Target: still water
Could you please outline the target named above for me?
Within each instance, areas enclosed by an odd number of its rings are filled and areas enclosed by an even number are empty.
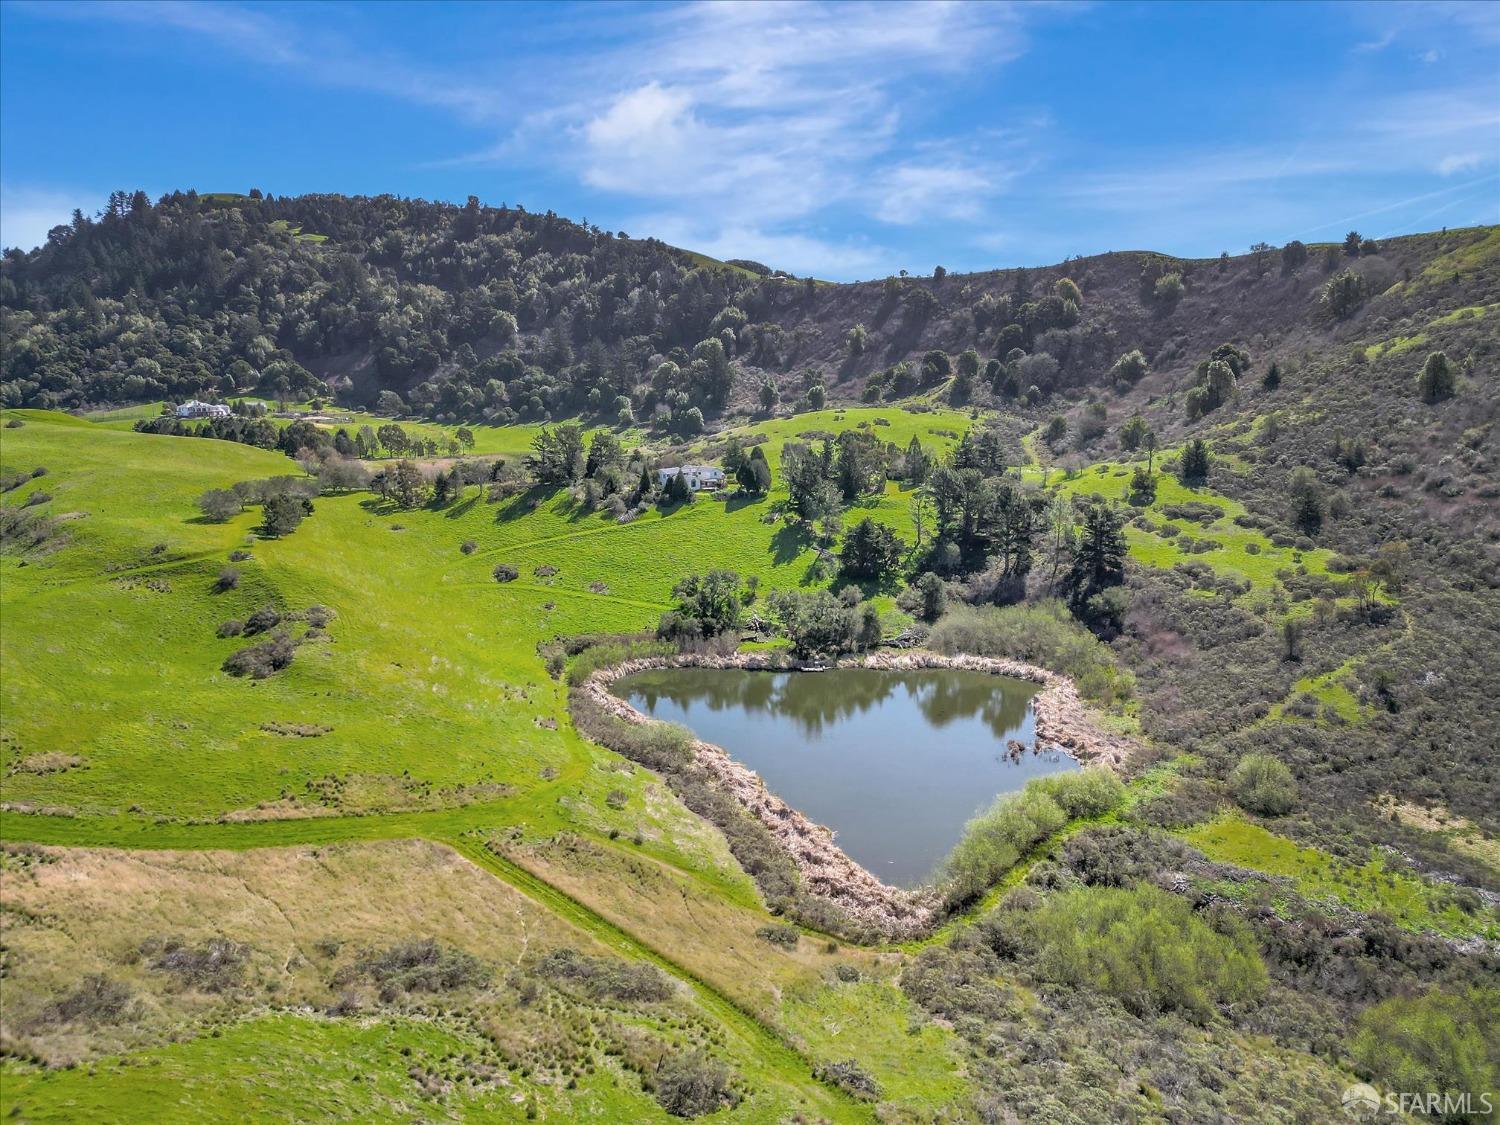
[[[612,690],[647,715],[685,726],[758,772],[771,790],[812,819],[833,829],[843,850],[883,880],[908,887],[923,881],[958,840],[966,821],[1000,794],[1020,789],[1031,778],[1077,768],[1075,760],[1061,753],[1024,753],[1017,762],[1007,756],[1008,739],[1030,744],[1034,736],[1030,701],[1039,686],[1023,680],[941,668],[909,672],[836,669],[815,674],[683,668],[652,670],[617,680]]]

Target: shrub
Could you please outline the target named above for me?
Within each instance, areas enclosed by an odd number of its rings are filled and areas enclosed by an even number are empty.
[[[1047,793],[1028,787],[1020,793],[1000,797],[991,808],[969,822],[960,841],[943,861],[938,882],[942,884],[945,904],[951,909],[960,908],[980,896],[1006,873],[1037,843],[1062,827],[1069,817]]]
[[[1010,658],[1038,664],[1073,678],[1084,696],[1105,705],[1130,697],[1134,682],[1129,672],[1118,669],[1110,649],[1068,613],[1060,601],[999,607],[955,607],[936,624],[929,642],[934,650],[947,654],[966,653],[975,655]]]
[[[652,965],[625,961],[619,958],[586,956],[568,947],[552,950],[539,964],[537,970],[544,977],[576,987],[596,1001],[659,1002],[670,999],[675,987],[668,977]]]
[[[256,635],[267,631],[278,625],[282,621],[281,614],[274,607],[264,606],[257,609],[246,619],[244,631],[246,635]]]
[[[737,1105],[741,1097],[732,1087],[730,1073],[723,1065],[701,1052],[691,1055],[679,1054],[667,1057],[651,1079],[653,1095],[662,1108],[674,1116],[692,1118]]]
[[[460,548],[461,553],[467,556],[472,554],[477,550],[478,546],[476,542],[470,539],[466,539],[461,543]]]
[[[1093,766],[1075,772],[1059,774],[1033,780],[1028,786],[1048,795],[1070,818],[1098,816],[1116,807],[1123,797],[1124,786],[1108,768]]]
[[[27,507],[39,506],[52,501],[52,495],[42,490],[38,490],[27,497],[22,506]]]
[[[220,572],[215,584],[216,592],[224,592],[237,588],[240,582],[241,574],[240,569],[233,567],[224,567]]]
[[[1253,1004],[1265,991],[1268,976],[1249,931],[1236,923],[1220,933],[1194,915],[1186,901],[1143,883],[1131,889],[1082,888],[1051,895],[1039,908],[1026,914],[1022,924],[1033,944],[1038,972],[1045,979],[1112,995],[1138,1017],[1176,1010],[1199,1022],[1210,1019],[1218,1005]]]
[[[568,683],[575,685],[587,680],[596,670],[631,660],[674,655],[678,649],[672,644],[661,640],[642,638],[622,638],[602,643],[591,644],[578,652],[568,670]]]
[[[336,612],[329,607],[321,605],[312,605],[305,611],[304,618],[312,628],[324,628],[334,620],[337,616]]]
[[[75,990],[45,1006],[38,1018],[38,1023],[83,1023],[94,1024],[118,1022],[127,1015],[134,995],[127,985],[98,974],[91,974],[84,977]]]
[[[1500,1080],[1500,988],[1472,988],[1457,994],[1434,989],[1422,996],[1393,998],[1367,1009],[1360,1017],[1350,1051],[1361,1071],[1389,1089],[1459,1095],[1468,1092],[1478,1108],[1479,1095],[1494,1091]],[[1488,1120],[1487,1116],[1478,1114],[1461,1120]]]
[[[860,1100],[878,1101],[882,1092],[880,1085],[856,1060],[849,1059],[843,1061],[819,1063],[814,1069],[814,1076],[818,1079],[836,1086]]]
[[[238,651],[227,658],[223,664],[223,670],[234,676],[250,676],[255,679],[263,679],[290,665],[293,659],[295,647],[291,639],[285,631],[279,631],[270,638],[258,644]]]
[[[795,926],[784,924],[770,924],[759,928],[755,931],[755,935],[762,940],[772,944],[779,945],[790,948],[796,947],[800,938],[800,932]]]
[[[1026,853],[1073,818],[1097,816],[1118,806],[1124,792],[1122,784],[1108,769],[1093,767],[1077,772],[1032,780],[1021,793],[1003,795],[985,812],[968,823],[962,838],[945,860],[940,873],[946,905],[956,909],[978,897],[1018,863]]]
[[[238,637],[244,633],[244,622],[238,619],[229,619],[220,623],[217,629],[217,637],[222,638]]]
[[[213,938],[199,945],[190,945],[179,938],[148,939],[140,946],[140,952],[152,970],[172,974],[185,986],[206,992],[221,993],[240,983],[249,954],[248,946],[223,938]]]
[[[352,968],[352,974],[367,977],[382,986],[382,998],[390,1000],[400,993],[449,991],[460,988],[482,988],[488,985],[492,976],[490,969],[481,961],[465,950],[444,946],[431,937],[398,943],[383,951],[367,951],[358,958]]]
[[[1240,806],[1250,812],[1268,816],[1279,816],[1289,812],[1295,806],[1297,798],[1297,784],[1289,768],[1274,757],[1262,754],[1252,754],[1240,759],[1229,777],[1230,792]]]
[[[519,576],[519,570],[513,565],[501,562],[494,567],[492,573],[495,580],[501,583],[507,583],[516,580]]]

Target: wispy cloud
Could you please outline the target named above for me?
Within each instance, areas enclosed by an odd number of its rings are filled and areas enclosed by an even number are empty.
[[[367,91],[415,103],[451,110],[475,122],[502,120],[511,104],[500,86],[455,80],[452,76],[414,66],[393,52],[362,47],[347,39],[259,9],[205,0],[115,0],[109,4],[66,0],[17,0],[17,6],[31,13],[53,19],[143,27],[166,34],[180,33],[211,44],[217,49],[268,66],[295,71],[303,80],[321,85]]]

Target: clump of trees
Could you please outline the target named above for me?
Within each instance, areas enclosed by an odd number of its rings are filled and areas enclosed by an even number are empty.
[[[846,533],[840,553],[843,571],[851,579],[882,583],[892,576],[901,564],[906,552],[906,544],[892,529],[867,517],[857,524]]]
[[[1325,282],[1321,297],[1321,306],[1326,315],[1334,319],[1346,319],[1359,309],[1367,298],[1368,292],[1364,277],[1358,273],[1345,269]]]
[[[680,581],[673,590],[675,607],[663,615],[658,626],[658,636],[679,642],[735,634],[738,629],[749,592],[742,584],[740,575],[733,571],[720,569],[688,576]]]
[[[777,620],[793,654],[801,659],[818,659],[871,648],[879,643],[882,633],[878,612],[874,605],[836,596],[825,590],[809,592],[787,590],[773,592],[766,597],[767,605]]]
[[[1249,370],[1251,358],[1247,349],[1232,343],[1225,343],[1218,346],[1196,369],[1196,384],[1188,391],[1185,399],[1186,411],[1189,420],[1195,420],[1229,401],[1236,394],[1238,379]]]

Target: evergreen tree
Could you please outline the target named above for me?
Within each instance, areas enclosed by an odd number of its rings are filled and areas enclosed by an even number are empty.
[[[1423,401],[1432,404],[1454,395],[1456,382],[1450,363],[1445,353],[1441,351],[1434,351],[1428,356],[1418,377],[1418,390]]]
[[[1180,460],[1179,469],[1180,477],[1184,484],[1199,484],[1207,479],[1211,468],[1211,458],[1206,444],[1202,439],[1194,438],[1185,444]]]

